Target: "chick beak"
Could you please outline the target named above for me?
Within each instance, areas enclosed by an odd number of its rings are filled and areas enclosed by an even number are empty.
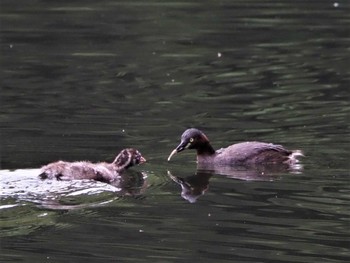
[[[142,164],[146,162],[146,160],[142,155],[139,162],[139,164]]]

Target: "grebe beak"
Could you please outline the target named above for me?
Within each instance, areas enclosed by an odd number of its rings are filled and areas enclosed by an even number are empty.
[[[168,160],[168,163],[170,161],[171,157],[177,153],[177,149],[174,149],[169,156],[167,160]]]
[[[168,161],[170,161],[170,160],[173,155],[186,149],[190,146],[190,143],[183,141],[171,152],[171,153],[168,158]]]

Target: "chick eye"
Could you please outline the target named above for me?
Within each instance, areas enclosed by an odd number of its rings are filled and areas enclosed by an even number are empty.
[[[190,139],[191,144],[194,140],[193,138],[190,138]]]

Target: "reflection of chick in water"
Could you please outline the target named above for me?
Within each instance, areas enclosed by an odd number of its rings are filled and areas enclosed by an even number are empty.
[[[147,175],[145,172],[129,171],[127,172],[122,174],[119,179],[111,183],[111,185],[115,186],[116,188],[120,188],[120,195],[125,196],[137,196],[143,194],[146,190],[148,185],[147,180]]]
[[[80,209],[88,207],[95,207],[104,205],[120,198],[124,196],[131,196],[136,198],[144,194],[148,187],[147,176],[146,172],[131,171],[127,171],[114,180],[114,181],[109,184],[94,184],[91,182],[83,182],[88,184],[89,188],[79,189],[78,187],[74,192],[74,186],[72,186],[72,192],[68,193],[69,194],[63,193],[59,195],[59,191],[55,194],[55,198],[45,198],[42,200],[36,200],[36,202],[39,206],[47,209],[60,210],[69,210]],[[101,200],[97,195],[102,191],[110,191],[114,193],[111,195],[105,195],[110,199],[105,199]],[[89,195],[85,195],[88,191]],[[65,199],[68,198],[68,201]]]
[[[196,200],[208,190],[209,186],[209,180],[213,174],[209,172],[205,172],[197,171],[197,173],[191,176],[189,176],[185,178],[174,176],[168,171],[168,175],[172,180],[180,185],[181,185],[182,190],[181,195],[184,199],[192,203],[196,202]]]

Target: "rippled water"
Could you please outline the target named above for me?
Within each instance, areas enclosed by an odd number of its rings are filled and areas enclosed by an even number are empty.
[[[344,262],[350,261],[349,232],[349,110],[349,4],[345,1],[210,1],[200,2],[140,1],[136,2],[104,1],[91,2],[1,1],[1,39],[2,77],[0,117],[1,133],[0,208],[1,262],[93,262],[97,261],[172,262]],[[306,155],[302,162],[303,169],[294,172],[276,171],[262,174],[255,171],[229,170],[212,172],[196,170],[195,153],[189,151],[176,155],[169,164],[166,159],[187,127],[198,127],[206,133],[216,149],[238,141],[257,140],[279,143],[291,149],[302,149]],[[61,182],[37,180],[40,166],[59,159],[72,160],[111,161],[120,149],[131,146],[139,149],[148,160],[146,164],[129,170],[120,186],[86,181]]]

